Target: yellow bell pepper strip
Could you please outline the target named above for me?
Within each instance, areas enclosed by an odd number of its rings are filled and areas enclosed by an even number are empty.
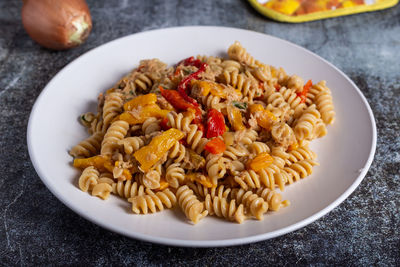
[[[161,178],[159,183],[160,185],[160,187],[156,189],[153,190],[155,191],[161,191],[169,187],[169,183],[163,178]]]
[[[259,154],[248,163],[249,168],[257,172],[268,167],[268,166],[272,164],[274,159],[266,152],[264,152]]]
[[[122,180],[130,180],[132,179],[132,175],[130,171],[127,169],[123,169],[122,174]],[[120,166],[120,162],[119,161],[115,161],[114,165],[115,167],[119,167]]]
[[[218,96],[218,97],[226,99],[227,97],[227,88],[222,85],[221,84],[210,81],[206,81],[202,80],[203,81],[196,80],[192,80],[191,85],[198,88],[202,96],[206,96],[210,94],[214,96]],[[232,90],[239,98],[241,95],[241,91],[239,90]]]
[[[127,102],[123,106],[125,111],[130,111],[139,107],[139,106],[143,106],[148,105],[155,104],[157,100],[157,98],[156,94],[150,93],[151,94],[142,95],[138,96]]]
[[[105,166],[107,163],[111,165],[111,162],[109,158],[105,156],[101,155],[97,155],[92,157],[86,158],[75,158],[73,164],[74,167],[80,169],[84,169],[90,166],[94,166],[96,169],[101,170],[107,170],[107,168]]]
[[[123,120],[127,122],[131,125],[139,124],[144,122],[146,119],[151,117],[164,118],[171,111],[160,109],[159,105],[154,104],[150,104],[142,107],[141,106],[131,111],[126,111],[122,113],[119,117],[120,120]]]
[[[263,128],[269,130],[270,130],[271,127],[274,121],[277,121],[277,119],[274,115],[273,113],[268,110],[264,109],[264,107],[260,104],[253,104],[249,106],[250,113],[252,113],[256,119],[258,124]]]
[[[213,185],[210,178],[201,173],[189,173],[186,175],[186,179],[192,181],[192,182],[195,181],[201,184],[207,188],[209,188],[213,187]]]
[[[141,164],[140,168],[144,171],[148,171],[151,167],[159,161],[164,154],[168,152],[170,148],[174,145],[176,141],[178,141],[183,138],[185,134],[177,129],[172,128],[153,138],[151,142],[134,153],[134,156],[139,163]]]
[[[231,125],[235,131],[243,130],[246,129],[245,125],[243,124],[242,115],[239,109],[231,105],[228,105],[227,107],[227,111],[228,119]]]

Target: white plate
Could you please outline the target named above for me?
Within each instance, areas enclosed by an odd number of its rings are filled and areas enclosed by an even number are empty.
[[[338,205],[355,190],[365,175],[373,159],[376,145],[376,128],[372,112],[365,98],[353,82],[343,73],[325,60],[303,48],[283,40],[267,35],[245,30],[219,27],[179,27],[145,32],[121,38],[96,48],[73,61],[56,75],[45,88],[34,105],[28,125],[28,146],[31,159],[37,172],[50,191],[66,205],[80,215],[101,226],[127,236],[152,242],[181,246],[221,246],[243,244],[272,238],[298,229],[316,220]],[[87,135],[77,119],[80,114],[90,110],[95,111],[97,94],[106,90],[122,76],[136,66],[141,59],[158,58],[169,64],[173,64],[186,57],[200,54],[221,56],[235,40],[239,40],[246,49],[259,60],[275,66],[282,66],[290,74],[297,74],[306,79],[317,81],[324,79],[332,90],[337,117],[335,124],[328,127],[328,135],[320,140],[314,141],[312,147],[317,153],[320,164],[311,176],[286,188],[283,194],[284,198],[291,201],[291,206],[280,211],[266,215],[264,221],[249,220],[240,225],[209,217],[194,226],[188,223],[179,211],[166,211],[152,215],[141,216],[131,214],[129,203],[113,196],[108,201],[103,201],[79,190],[77,186],[78,171],[71,166],[72,159],[68,154],[68,150]]]

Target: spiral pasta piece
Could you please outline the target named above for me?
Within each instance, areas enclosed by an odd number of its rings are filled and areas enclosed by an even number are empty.
[[[220,155],[209,154],[206,158],[206,169],[209,177],[214,185],[217,185],[218,181],[218,179],[223,178],[226,173],[226,167],[227,159],[223,157]]]
[[[222,66],[223,70],[228,72],[235,71],[235,70],[240,71],[241,67],[241,65],[238,61],[234,60],[224,60],[220,65]]]
[[[320,112],[321,116],[322,119],[325,124],[331,124],[334,122],[335,118],[335,113],[332,98],[330,91],[326,90],[328,91],[323,91],[317,94],[315,98],[315,102],[318,110]]]
[[[289,183],[300,180],[300,178],[304,178],[312,174],[313,166],[317,166],[319,165],[315,160],[311,159],[304,159],[306,160],[301,160],[294,163],[289,166],[284,168],[285,171],[291,176],[290,179]]]
[[[120,196],[127,199],[135,197],[144,195],[145,191],[145,187],[142,185],[140,185],[136,182],[131,181],[133,180],[128,180],[126,181],[121,181],[115,182],[111,185],[112,187],[112,193]]]
[[[237,41],[229,47],[227,52],[230,59],[233,59],[238,61],[243,64],[245,64],[249,66],[261,66],[261,68],[264,64],[255,59],[254,57],[250,55],[242,45]]]
[[[295,74],[289,77],[288,78],[286,83],[287,87],[294,90],[294,92],[299,92],[303,90],[303,88],[304,80],[300,77],[297,75]],[[282,91],[282,88],[281,89]]]
[[[271,135],[276,145],[280,147],[284,150],[285,150],[292,144],[296,143],[296,138],[295,134],[292,129],[288,124],[282,122],[280,123],[275,123],[271,128]]]
[[[215,96],[211,94],[209,94],[209,95],[201,97],[201,103],[209,109],[215,109],[219,111],[222,111],[220,110],[226,106],[222,103],[221,104],[221,99],[219,96]]]
[[[106,95],[105,98],[103,109],[103,130],[107,129],[108,127],[114,119],[115,118],[122,112],[123,108],[123,98],[122,100],[123,95],[121,93],[117,92],[113,92]]]
[[[256,141],[251,144],[251,152],[257,155],[257,154],[264,153],[269,153],[270,151],[270,149],[266,143]]]
[[[246,190],[247,190],[250,188],[259,188],[261,185],[260,177],[259,176],[255,171],[251,170],[244,170],[246,171],[242,171],[239,175],[234,177],[234,179],[240,186],[242,188]]]
[[[187,181],[186,184],[194,193],[197,197],[200,197],[204,199],[209,192],[209,188],[208,188],[197,182]]]
[[[121,140],[117,140],[119,141],[117,143],[122,146],[123,146],[124,151],[127,155],[131,155],[142,147],[144,146],[144,142],[143,138],[135,136],[133,137],[127,137]]]
[[[134,91],[135,92],[139,91],[146,92],[150,90],[153,85],[153,81],[151,77],[147,73],[143,73],[137,72],[132,79],[131,84],[132,84],[132,88]]]
[[[224,156],[232,160],[236,160],[241,157],[245,156],[249,154],[249,151],[243,146],[238,145],[236,146],[227,146],[225,151],[223,153]]]
[[[129,199],[132,204],[132,211],[137,214],[147,214],[148,212],[153,213],[164,210],[164,207],[168,208],[172,208],[175,204],[177,200],[175,194],[168,189],[155,193],[150,190],[146,194],[139,196],[134,197]]]
[[[205,207],[209,215],[217,215],[215,216],[226,218],[227,220],[234,221],[241,223],[245,220],[244,208],[243,204],[237,205],[235,200],[233,199],[228,202],[227,198],[217,196],[213,197],[209,194],[205,197]]]
[[[175,142],[175,143],[169,151],[168,156],[171,159],[173,159],[175,163],[179,163],[183,161],[185,159],[186,153],[186,147],[178,141]]]
[[[145,135],[148,135],[152,133],[157,132],[161,130],[160,124],[160,120],[153,117],[150,117],[143,122],[142,126],[142,130]]]
[[[292,116],[294,112],[294,110],[292,110],[290,106],[285,100],[281,93],[277,92],[272,92],[266,99],[267,106],[267,110],[268,110],[276,114],[275,108],[276,110],[277,108],[280,112],[279,120],[285,122],[291,119]]]
[[[268,204],[269,210],[276,211],[278,211],[282,206],[282,195],[278,193],[274,190],[272,190],[268,188],[258,188],[255,193],[259,196],[263,198]]]
[[[176,195],[179,205],[184,212],[187,218],[193,222],[195,224],[196,224],[203,218],[208,215],[208,211],[204,209],[204,203],[200,202],[195,195],[194,195],[192,190],[186,185],[179,187],[176,193]]]
[[[258,86],[256,80],[245,76],[244,74],[239,74],[237,70],[234,70],[230,72],[226,71],[223,72],[223,77],[222,82],[233,87],[234,88],[240,90],[243,96],[247,98],[250,103],[252,102],[254,97],[256,96],[260,96],[262,92],[260,91],[262,91]]]
[[[178,188],[181,182],[182,183],[185,179],[185,170],[182,168],[181,168],[179,163],[174,163],[169,166],[166,171],[166,180],[169,184],[170,186],[174,188]]]
[[[109,128],[108,128],[106,133],[102,142],[101,150],[101,154],[104,155],[110,155],[115,148],[119,140],[122,140],[126,135],[128,131],[129,127],[129,126],[128,122],[122,120],[118,120],[118,121],[113,122]]]
[[[98,183],[99,176],[99,172],[92,166],[88,166],[90,167],[85,168],[79,178],[78,185],[79,183],[79,187],[83,192],[87,192],[88,190],[92,190],[94,186]]]
[[[186,141],[189,146],[190,146],[192,150],[196,151],[196,153],[201,154],[204,149],[205,145],[207,144],[209,140],[207,138],[203,138],[203,132],[199,130],[197,125],[192,124],[189,126],[189,130],[187,133],[187,137]]]
[[[160,187],[161,174],[162,174],[161,164],[159,164],[158,167],[158,169],[151,170],[146,172],[140,176],[140,180],[143,185],[147,188],[152,189],[156,189]]]
[[[309,139],[312,137],[314,128],[317,122],[320,117],[320,114],[316,108],[317,107],[313,104],[305,110],[298,120],[294,128],[294,132],[298,140]]]
[[[251,129],[248,129],[244,130],[236,131],[234,135],[234,138],[236,142],[241,144],[244,145],[249,145],[251,144],[257,139],[258,135],[257,131]]]
[[[172,111],[167,114],[167,117],[169,125],[173,128],[175,128],[183,132],[188,132],[191,130],[190,127],[189,127],[194,118],[193,114],[192,113],[188,113],[191,115],[185,115],[182,113],[177,114],[175,111]]]
[[[307,108],[307,104],[303,103],[301,98],[297,95],[295,90],[286,88],[287,87],[281,87],[279,91],[280,95],[281,93],[282,95],[285,100],[289,105],[292,110],[293,108],[293,115],[294,119],[299,117],[302,114],[303,110]],[[302,84],[301,87],[302,89]]]
[[[97,183],[93,188],[92,192],[92,196],[96,196],[104,200],[108,199],[109,196],[112,190],[112,186],[110,184],[106,183]]]
[[[316,153],[312,151],[306,146],[304,147],[298,147],[297,149],[293,150],[288,153],[288,158],[284,160],[286,165],[290,165],[297,162],[298,161],[308,159],[315,159],[316,157]]]
[[[313,104],[315,104],[315,97],[320,93],[325,91],[329,91],[329,89],[326,85],[326,81],[322,80],[316,84],[313,84],[310,88],[306,96],[306,103],[309,107],[310,106]]]
[[[104,136],[105,135],[101,132],[97,132],[92,135],[75,146],[70,150],[70,154],[74,157],[89,157],[98,154],[100,150],[102,140]]]
[[[105,129],[106,128],[102,126],[104,125],[102,118],[101,119],[97,117],[90,123],[90,127],[88,129],[89,134],[93,134],[98,132],[102,132],[104,136]]]
[[[259,220],[263,220],[263,215],[268,209],[268,203],[264,201],[264,199],[251,191],[247,191],[242,188],[238,189],[233,189],[231,193],[232,200],[233,199],[235,199],[238,204],[243,204],[246,210],[257,219]]]

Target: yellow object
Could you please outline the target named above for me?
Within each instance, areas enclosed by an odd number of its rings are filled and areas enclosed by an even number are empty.
[[[159,191],[161,191],[168,188],[169,186],[169,184],[166,180],[162,179],[160,181],[160,187],[154,190]]]
[[[300,4],[301,3],[296,0],[285,0],[281,1],[270,1],[265,4],[266,7],[273,9],[279,12],[287,15],[291,15],[299,8]]]
[[[264,107],[260,104],[253,104],[249,106],[250,110],[250,111],[256,119],[258,124],[263,128],[269,130],[271,127],[274,121],[277,121],[277,119],[273,113],[272,113],[268,110],[264,109]]]
[[[103,170],[107,169],[105,166],[106,162],[107,163],[111,165],[110,160],[108,157],[102,155],[98,155],[88,158],[75,158],[73,164],[74,167],[80,169],[84,169],[90,166],[94,166],[95,168],[99,170]]]
[[[184,137],[184,133],[176,129],[172,128],[153,138],[151,142],[146,146],[143,147],[134,153],[134,156],[139,163],[141,164],[140,168],[144,171],[148,171],[152,166],[158,162],[165,153],[167,153],[170,148],[174,145],[176,141],[178,141]]]
[[[123,106],[125,111],[130,111],[141,106],[149,105],[151,104],[155,104],[157,100],[157,98],[156,94],[150,93],[151,94],[142,95],[138,96],[127,102]]]
[[[274,159],[266,152],[264,152],[259,154],[249,162],[249,168],[250,168],[256,172],[257,172],[268,167],[268,166],[272,164]]]
[[[342,16],[359,13],[379,10],[389,8],[397,4],[399,0],[376,0],[370,4],[367,3],[361,4],[356,0],[347,0],[343,1],[339,0],[308,0],[304,1],[296,0],[272,0],[268,1],[262,0],[248,0],[253,7],[259,12],[265,16],[278,21],[296,23]],[[298,5],[293,2],[298,2]]]
[[[225,87],[218,83],[213,82],[209,81],[202,81],[196,80],[192,82],[192,86],[196,86],[201,89],[200,90],[201,95],[206,96],[210,94],[214,96],[218,96],[218,97],[226,99],[227,97],[226,90],[225,92]],[[239,90],[234,90],[236,94],[240,97],[241,95],[241,91]]]
[[[170,111],[161,109],[158,105],[154,104],[150,104],[142,107],[138,107],[138,109],[135,109],[131,111],[126,111],[119,116],[119,120],[123,120],[127,122],[131,125],[142,123],[148,118],[153,117],[162,118],[166,116]]]
[[[242,116],[242,115],[239,109],[230,105],[228,107],[228,119],[230,123],[235,131],[243,130],[246,128],[243,123]]]

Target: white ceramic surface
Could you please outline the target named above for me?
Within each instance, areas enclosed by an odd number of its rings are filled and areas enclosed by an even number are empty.
[[[31,159],[36,170],[42,180],[52,193],[76,213],[101,226],[127,236],[152,242],[181,246],[222,246],[242,244],[268,239],[296,230],[316,220],[338,205],[355,190],[365,175],[373,159],[376,143],[376,128],[372,112],[365,98],[353,82],[343,73],[325,60],[303,48],[283,40],[267,35],[245,30],[219,27],[178,27],[139,33],[115,40],[90,51],[72,62],[57,74],[46,86],[33,107],[28,126],[28,146]],[[182,59],[194,55],[207,55],[224,56],[227,49],[236,39],[255,57],[265,63],[285,68],[288,74],[298,74],[306,80],[311,78],[314,82],[324,79],[332,90],[337,118],[334,125],[328,127],[328,136],[312,142],[312,147],[318,154],[319,167],[315,167],[311,176],[286,188],[282,195],[291,201],[291,206],[266,215],[264,221],[249,220],[241,225],[210,217],[206,218],[195,226],[188,223],[179,211],[166,211],[151,215],[141,216],[131,214],[129,203],[113,196],[106,202],[79,190],[77,186],[78,171],[71,166],[72,159],[68,152],[71,147],[88,135],[78,121],[79,114],[89,111],[95,111],[97,94],[106,90],[127,72],[136,66],[141,59],[158,58],[169,64],[173,64]]]

